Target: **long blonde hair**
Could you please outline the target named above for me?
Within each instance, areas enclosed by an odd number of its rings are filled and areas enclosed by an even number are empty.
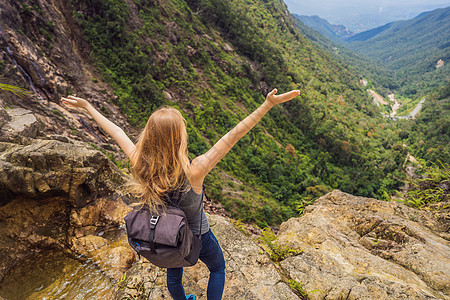
[[[177,109],[170,107],[162,107],[154,112],[150,117],[145,127],[139,137],[131,162],[131,166],[132,176],[130,181],[127,185],[127,190],[132,194],[141,200],[140,203],[148,205],[151,210],[165,209],[164,195],[170,191],[179,188],[183,185],[187,178],[186,173],[189,166],[189,162],[187,146],[187,140],[186,121]]]

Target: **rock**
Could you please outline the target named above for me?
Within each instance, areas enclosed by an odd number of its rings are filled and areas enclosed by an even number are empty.
[[[223,50],[227,51],[225,52],[230,52],[234,51],[234,50],[231,45],[230,45],[227,43],[226,42],[223,48]]]
[[[164,97],[165,95],[166,100],[171,101],[173,102],[173,98],[171,94],[169,92],[165,91],[163,91]]]
[[[116,187],[125,182],[125,177],[107,157],[87,144],[72,140],[71,144],[53,140],[36,140],[29,145],[17,145],[7,148],[7,143],[0,143],[0,148],[6,149],[0,154],[0,194],[2,201],[6,201],[13,195],[23,194],[35,197],[42,196],[50,193],[54,194],[67,195],[72,207],[82,207],[93,200],[98,195],[111,193]]]
[[[5,109],[3,109],[0,105],[0,128],[2,128],[4,124],[5,124],[11,120],[11,118],[8,113],[7,113]]]
[[[6,120],[5,118],[0,124],[2,129],[2,136],[13,136],[11,137],[19,136],[23,136],[35,138],[38,134],[40,126],[39,122],[31,111],[21,108],[13,108],[11,109],[3,110],[3,116],[5,111],[8,116]]]
[[[0,278],[0,282],[30,254],[55,249],[71,256],[90,258],[111,278],[119,279],[125,267],[129,267],[134,259],[133,251],[114,241],[117,230],[123,223],[123,218],[130,209],[125,203],[130,201],[115,191],[127,180],[120,170],[104,155],[88,144],[70,139],[44,140],[28,138],[23,140],[22,144],[0,142],[0,224]]]
[[[80,209],[76,209],[72,210],[71,219],[71,225],[76,228],[88,226],[106,226],[113,225],[118,226],[124,224],[123,217],[132,209],[125,204],[119,196],[116,193],[113,197],[105,198],[101,198],[96,201]]]
[[[347,299],[434,299],[439,298],[450,299],[450,253],[449,242],[432,231],[442,228],[430,212],[416,210],[395,202],[385,202],[373,199],[353,196],[336,190],[318,199],[314,205],[307,207],[303,216],[291,219],[281,225],[278,235],[279,242],[292,248],[304,250],[300,255],[290,257],[281,262],[281,266],[290,277],[300,282],[305,290],[310,293],[310,299],[337,299],[341,297]]]
[[[95,143],[99,141],[96,135],[104,139],[104,135],[99,129],[94,127],[94,135],[88,128],[94,124],[82,110],[70,109],[70,112],[59,106],[61,97],[71,94],[86,98],[96,107],[100,110],[107,105],[106,117],[114,116],[114,122],[132,136],[138,134],[129,124],[112,99],[113,89],[103,81],[96,67],[92,65],[88,58],[90,50],[73,15],[73,7],[66,1],[54,1],[36,0],[30,7],[31,13],[23,16],[23,7],[14,1],[2,1],[0,6],[1,32],[0,44],[2,49],[9,49],[10,55],[4,50],[1,55],[3,78],[2,83],[19,86],[29,90],[31,94],[21,97],[11,92],[3,92],[0,101],[0,108],[12,106],[32,111],[42,132],[67,136]],[[21,121],[18,125],[22,126],[35,121],[31,115],[20,117]],[[46,29],[46,33],[51,35],[51,41],[42,35],[42,27],[44,23],[52,27]],[[24,133],[28,136],[37,137],[33,126],[31,131]],[[79,121],[74,111],[80,114],[88,126]],[[0,113],[0,129],[2,126],[3,113]],[[3,128],[0,132],[0,140],[4,140],[1,136],[5,132]],[[12,134],[24,134],[13,131]],[[92,78],[98,78],[94,83]],[[54,47],[49,44],[59,45]],[[31,40],[30,36],[36,37]]]
[[[40,200],[29,198],[18,197],[0,207],[0,281],[22,260],[31,254],[37,252],[41,249],[58,248],[63,248],[66,241],[68,226],[68,214],[70,210],[64,198],[60,197],[50,197]]]
[[[90,235],[79,238],[72,238],[72,250],[76,253],[88,258],[98,266],[106,275],[115,280],[119,281],[123,274],[135,261],[135,252],[129,247],[121,245],[116,246],[111,244],[107,239],[99,236]]]
[[[72,242],[72,249],[77,253],[86,255],[91,252],[99,249],[108,245],[108,240],[99,236],[88,235],[83,237],[78,238],[74,238]]]
[[[99,260],[99,265],[104,272],[112,278],[113,278],[117,281],[119,281],[125,271],[130,268],[135,261],[136,257],[134,250],[127,246],[120,246],[116,247],[107,247],[103,255],[96,256],[102,260]]]
[[[223,299],[298,299],[287,284],[283,282],[282,277],[278,272],[277,268],[257,244],[247,236],[235,228],[227,218],[215,215],[208,215],[211,227],[223,250],[226,263],[226,282]],[[138,285],[143,286],[143,294],[150,299],[160,299],[159,297],[170,297],[167,291],[165,279],[165,269],[161,269],[141,260],[127,271],[127,287],[123,291],[120,284],[116,294],[116,299],[121,299],[127,295],[133,295],[133,290],[129,288]],[[194,267],[184,268],[184,286],[187,294],[194,293],[198,299],[206,299],[206,291],[209,275],[207,267],[200,261]]]

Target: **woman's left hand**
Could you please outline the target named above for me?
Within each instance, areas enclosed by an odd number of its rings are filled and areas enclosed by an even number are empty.
[[[85,99],[73,96],[69,96],[66,98],[62,97],[61,100],[61,102],[69,107],[76,107],[88,109],[87,108],[89,104],[90,103],[86,100]]]
[[[273,105],[289,101],[300,94],[300,91],[298,90],[293,90],[280,95],[276,95],[277,91],[277,89],[273,89],[267,96],[266,99],[267,102]]]

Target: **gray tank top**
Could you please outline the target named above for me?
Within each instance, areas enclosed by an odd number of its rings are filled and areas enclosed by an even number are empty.
[[[202,220],[201,230],[201,234],[207,233],[210,229],[208,220],[204,212],[203,205],[203,190],[201,194],[196,194],[190,185],[187,188],[187,192],[183,193],[183,194],[178,202],[179,207],[186,215],[187,220],[189,226],[194,234],[198,235],[200,231],[200,220]]]

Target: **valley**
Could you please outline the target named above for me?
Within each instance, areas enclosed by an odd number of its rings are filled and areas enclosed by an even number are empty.
[[[383,107],[385,111],[391,111],[388,114],[381,111],[381,113],[383,116],[393,120],[406,119],[413,119],[417,116],[426,100],[425,98],[419,101],[415,107],[406,115],[401,116],[397,115],[397,111],[402,107],[402,104],[396,99],[394,94],[389,94],[388,97],[389,100],[387,101],[381,96],[376,92],[368,88],[368,93],[373,97],[374,101],[378,107]]]
[[[227,264],[227,299],[259,298],[262,294],[274,299],[336,299],[348,297],[374,299],[448,297],[448,166],[450,162],[450,99],[447,9],[422,15],[412,21],[396,23],[365,34],[355,35],[339,26],[340,35],[357,39],[352,46],[338,37],[332,42],[291,15],[283,1],[245,0],[132,0],[19,0],[0,1],[0,99],[0,223],[4,224],[0,230],[0,299],[23,299],[95,297],[109,299],[158,299],[170,297],[165,284],[165,271],[139,259],[126,243],[123,217],[136,199],[120,190],[131,174],[130,162],[114,140],[82,109],[69,109],[61,105],[60,98],[70,95],[83,97],[136,141],[152,112],[163,105],[178,109],[186,121],[190,159],[204,153],[240,121],[262,104],[268,92],[276,87],[280,93],[298,88],[301,94],[292,101],[274,107],[248,135],[244,136],[204,180],[210,200],[204,204],[211,226],[224,247]],[[186,270],[187,287],[205,300],[208,270],[202,263]],[[409,52],[407,45],[391,42],[397,40],[417,46]],[[423,187],[408,194],[405,187]],[[35,269],[28,269],[31,261],[37,264]]]

